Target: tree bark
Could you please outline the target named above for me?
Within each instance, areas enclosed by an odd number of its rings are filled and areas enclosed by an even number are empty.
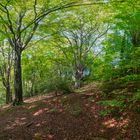
[[[82,67],[78,67],[75,73],[75,88],[77,89],[81,87],[81,81],[83,77],[83,72],[84,68],[81,66]]]
[[[18,105],[22,103],[23,101],[23,96],[22,81],[22,74],[21,59],[21,51],[15,51],[14,67],[14,87],[15,97],[13,105]]]
[[[6,104],[8,104],[12,102],[12,94],[10,86],[10,84],[8,84],[6,88]]]

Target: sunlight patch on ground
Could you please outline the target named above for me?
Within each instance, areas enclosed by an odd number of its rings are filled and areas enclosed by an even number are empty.
[[[9,124],[5,127],[8,131],[8,129],[13,129],[18,126],[21,126],[26,124],[26,119],[28,118],[22,117],[20,118],[16,118],[14,122],[10,121],[12,122],[9,121]]]
[[[120,121],[118,125],[120,127],[127,125],[129,123],[129,119],[124,119]]]
[[[119,121],[116,121],[115,119],[111,119],[107,121],[102,124],[104,125],[108,128],[117,127],[118,128],[126,125],[130,122],[129,121],[128,119],[124,119]]]
[[[45,109],[41,109],[37,111],[33,114],[33,116],[37,116],[40,115],[46,111],[50,110],[48,109],[50,108],[43,108]]]
[[[8,105],[6,105],[0,106],[2,109],[5,109],[11,106],[10,104]]]
[[[39,127],[47,123],[47,121],[42,121],[40,122],[39,122],[34,126]]]
[[[111,128],[116,126],[117,124],[116,120],[115,119],[111,119],[107,121],[102,124],[104,125],[108,128]]]
[[[29,109],[29,110],[34,108],[38,106],[34,104],[35,105],[30,105],[30,106],[26,108]]]
[[[32,103],[36,101],[39,101],[44,99],[53,97],[53,95],[51,94],[47,94],[49,95],[41,95],[29,98],[25,100],[25,103]]]
[[[48,134],[47,137],[49,139],[53,139],[54,136],[50,134]]]

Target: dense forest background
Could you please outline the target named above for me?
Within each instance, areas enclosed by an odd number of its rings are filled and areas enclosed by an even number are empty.
[[[19,102],[23,100],[20,94],[26,97],[32,96],[40,94],[45,94],[51,91],[68,93],[85,84],[95,81],[102,82],[106,91],[109,83],[111,88],[117,88],[134,82],[133,86],[129,87],[136,92],[140,92],[138,86],[136,86],[140,79],[140,13],[139,0],[113,1],[114,0],[104,1],[72,1],[65,1],[55,0],[55,2],[38,0],[25,2],[24,0],[15,1],[11,0],[7,1],[5,0],[0,3],[0,52],[0,104],[9,103],[13,101],[16,98]]]
[[[140,0],[0,0],[0,140],[140,140],[140,47]]]

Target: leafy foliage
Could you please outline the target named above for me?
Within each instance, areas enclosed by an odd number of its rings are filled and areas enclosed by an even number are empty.
[[[139,22],[140,21],[139,2],[133,1],[129,4],[129,0],[124,2],[118,1],[100,1],[99,3],[96,1],[73,1],[58,1],[60,0],[50,1],[39,0],[35,1],[8,1],[4,0],[0,6],[1,13],[0,23],[1,21],[0,30],[1,36],[0,41],[12,47],[11,50],[16,54],[14,46],[16,46],[22,50],[22,83],[24,96],[33,96],[37,94],[45,93],[51,91],[56,91],[69,92],[74,89],[74,86],[95,81],[100,81],[103,83],[102,88],[104,92],[104,96],[110,97],[113,90],[128,88],[128,91],[135,92],[139,89],[137,85],[131,85],[131,83],[140,81],[140,47],[139,31],[140,27]],[[116,106],[121,102],[115,94],[116,97],[104,103]],[[14,73],[15,71],[12,66],[10,75],[11,87],[13,86]],[[1,59],[0,67],[3,67],[4,60]]]

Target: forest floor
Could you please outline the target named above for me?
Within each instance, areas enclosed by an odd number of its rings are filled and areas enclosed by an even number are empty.
[[[115,117],[108,115],[103,117],[100,115],[100,111],[106,109],[97,103],[100,101],[100,91],[96,85],[97,84],[91,84],[82,88],[75,93],[64,95],[57,96],[49,95],[35,97],[25,100],[25,104],[21,106],[11,107],[4,106],[4,107],[0,109],[0,140],[140,140],[140,119],[139,114],[135,114],[128,111],[121,113],[118,117],[114,116]]]

